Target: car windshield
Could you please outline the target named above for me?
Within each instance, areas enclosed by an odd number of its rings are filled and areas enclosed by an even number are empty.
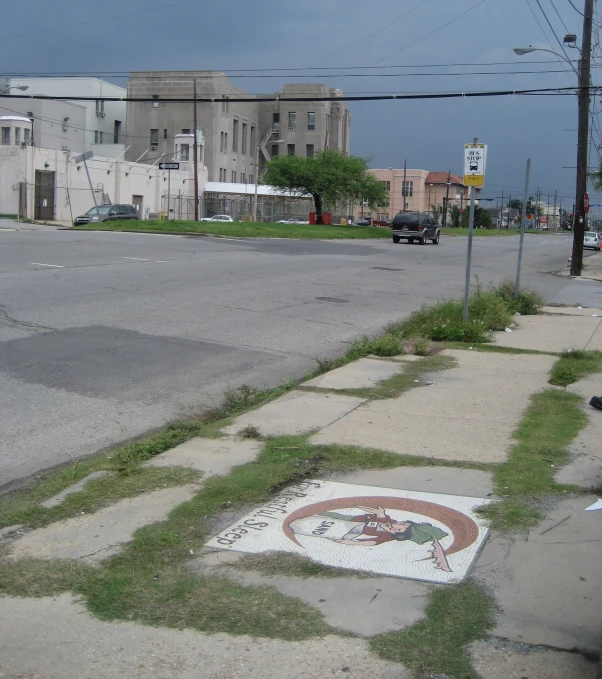
[[[595,232],[586,232],[585,235],[586,237],[591,238],[595,238],[598,234]]]
[[[419,216],[416,214],[406,213],[408,214],[400,214],[396,215],[395,220],[394,220],[396,224],[419,224]]]
[[[98,208],[92,208],[85,214],[90,215],[96,215],[97,211],[102,215],[107,214],[111,207],[112,206],[98,206]]]

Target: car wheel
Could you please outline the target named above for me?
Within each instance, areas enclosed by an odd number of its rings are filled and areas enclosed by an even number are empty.
[[[393,243],[398,244],[400,241],[400,237],[396,235],[393,235],[392,238]]]
[[[409,238],[407,239],[409,244],[413,244],[414,242],[414,238]]]
[[[438,245],[440,241],[440,234],[441,233],[437,232],[436,236],[432,241],[433,244]]]
[[[427,234],[425,233],[423,237],[420,240],[420,244],[422,245],[426,245],[427,243]]]

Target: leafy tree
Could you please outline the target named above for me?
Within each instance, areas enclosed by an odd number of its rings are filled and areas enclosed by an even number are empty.
[[[459,227],[460,225],[461,212],[459,206],[453,205],[450,211],[451,227]]]
[[[602,159],[600,162],[599,169],[594,172],[589,173],[588,175],[593,187],[597,191],[602,191]]]
[[[523,203],[523,201],[519,199],[511,199],[508,204],[508,208],[512,209],[516,209],[520,211],[522,211]]]
[[[323,210],[326,205],[334,205],[340,201],[366,201],[373,208],[384,204],[388,195],[385,185],[368,172],[367,161],[360,157],[346,156],[331,150],[319,151],[312,159],[298,156],[276,156],[269,163],[262,182],[275,187],[283,193],[292,192],[300,194],[310,194],[314,200],[317,224],[323,224]]]
[[[491,214],[486,209],[479,206],[475,206],[475,213],[474,226],[478,228],[492,228],[493,224]],[[469,219],[470,213],[469,209],[465,209],[461,217],[462,226],[466,228],[469,226]]]

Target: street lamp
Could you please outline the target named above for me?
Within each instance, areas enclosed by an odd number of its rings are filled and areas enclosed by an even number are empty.
[[[29,89],[29,86],[25,85],[20,85],[22,86],[11,86],[0,91],[0,95],[2,95],[8,92],[13,89],[16,89],[21,91],[25,91]]]
[[[569,64],[575,73],[578,74],[578,72],[573,63],[565,55],[561,54],[549,49],[545,48],[537,48],[529,46],[530,47],[519,47],[513,48],[514,53],[519,56],[523,56],[530,53],[537,51],[541,51],[553,54],[554,55]]]
[[[253,214],[253,218],[254,222],[258,222],[258,193],[259,171],[259,159],[260,153],[262,146],[266,144],[269,140],[274,131],[273,129],[266,137],[261,144],[257,146],[256,154],[255,175],[255,188],[254,193]],[[283,140],[278,140],[271,143],[275,144],[283,144],[286,142]]]

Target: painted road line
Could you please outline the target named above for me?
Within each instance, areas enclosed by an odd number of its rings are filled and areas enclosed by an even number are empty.
[[[36,266],[40,266],[54,268],[65,268],[65,266],[60,265],[56,265],[40,263],[31,263],[31,265]]]
[[[140,261],[151,261],[148,259],[134,257],[123,257],[124,259]]]

